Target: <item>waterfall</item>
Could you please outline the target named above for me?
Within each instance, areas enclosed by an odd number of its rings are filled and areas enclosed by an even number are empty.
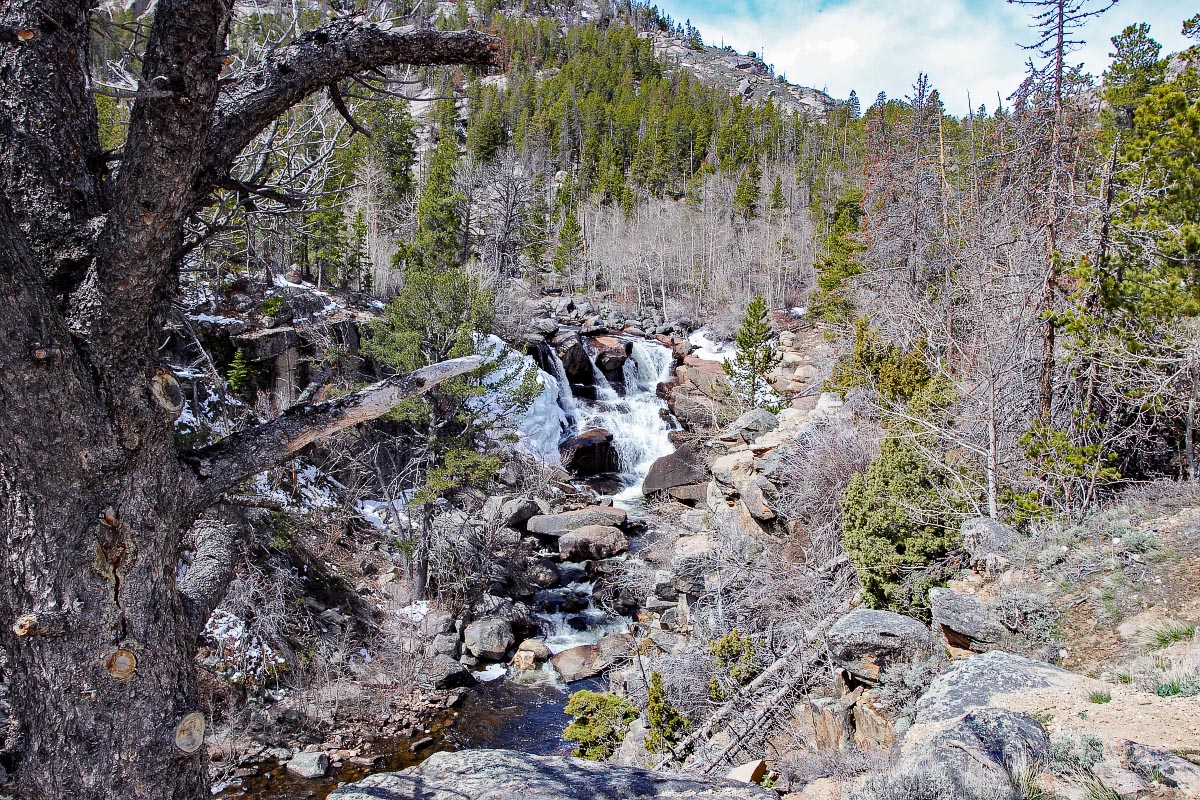
[[[651,464],[657,459],[674,451],[669,435],[672,427],[665,414],[666,404],[657,394],[657,385],[670,378],[673,357],[670,350],[660,344],[638,340],[633,343],[631,353],[623,368],[626,395],[622,398],[599,369],[595,369],[597,388],[597,402],[584,426],[603,428],[613,433],[613,444],[617,452],[623,480],[628,485],[625,494],[636,494]]]
[[[578,408],[576,400],[571,390],[570,382],[566,372],[564,364],[552,347],[547,346],[549,362],[554,371],[554,377],[558,384],[558,403],[572,425],[576,422]]]

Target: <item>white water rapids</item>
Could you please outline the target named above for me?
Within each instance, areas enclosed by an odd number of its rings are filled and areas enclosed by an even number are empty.
[[[658,384],[670,379],[674,361],[672,351],[657,342],[633,340],[619,386],[612,385],[592,360],[597,400],[574,397],[565,367],[551,347],[539,354],[542,366],[537,375],[543,389],[530,408],[516,421],[517,447],[549,464],[560,466],[558,447],[567,438],[592,428],[610,431],[618,462],[621,490],[611,496],[613,503],[637,515],[641,502],[641,486],[653,461],[675,450],[669,435],[674,426],[665,401],[657,395]],[[556,670],[548,661],[537,670],[521,670],[496,663],[474,674],[485,684],[470,698],[463,711],[464,728],[459,745],[471,747],[504,747],[537,753],[568,753],[572,745],[561,738],[561,731],[570,719],[562,712],[572,689],[601,687],[599,677],[566,686]],[[607,634],[628,632],[628,618],[610,613],[592,600],[595,584],[584,564],[561,564],[563,586],[535,593],[542,641],[554,655],[583,644],[594,644]],[[508,356],[529,366],[535,359],[508,349]]]

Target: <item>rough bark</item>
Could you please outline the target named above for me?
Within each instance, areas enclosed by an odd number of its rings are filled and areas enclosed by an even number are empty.
[[[110,180],[99,146],[88,73],[88,1],[0,4],[0,51],[0,637],[7,654],[16,748],[4,755],[10,783],[0,789],[24,797],[80,800],[208,797],[203,742],[185,734],[199,708],[193,660],[196,634],[227,583],[240,528],[224,524],[211,528],[190,574],[177,582],[176,569],[182,537],[208,505],[247,476],[293,456],[321,436],[385,412],[395,402],[472,366],[462,363],[428,374],[401,377],[332,403],[296,409],[273,423],[230,437],[206,453],[179,454],[172,432],[177,409],[154,390],[167,381],[157,354],[162,324],[176,289],[175,261],[186,221],[240,152],[271,119],[311,91],[366,68],[399,61],[492,63],[495,41],[484,34],[387,31],[340,19],[275,54],[262,69],[223,89],[221,79],[232,0],[159,0],[142,64],[146,93],[135,102],[116,180]]]

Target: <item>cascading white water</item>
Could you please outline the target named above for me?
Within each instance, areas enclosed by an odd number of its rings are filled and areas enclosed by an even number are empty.
[[[613,433],[613,443],[617,452],[623,480],[628,487],[621,495],[637,493],[650,466],[657,459],[674,451],[669,435],[672,427],[665,415],[666,404],[657,394],[657,384],[669,380],[673,361],[671,350],[660,344],[638,340],[632,345],[631,354],[622,368],[626,393],[623,397],[615,390],[600,370],[596,368],[597,404],[590,412],[585,426],[603,428]]]

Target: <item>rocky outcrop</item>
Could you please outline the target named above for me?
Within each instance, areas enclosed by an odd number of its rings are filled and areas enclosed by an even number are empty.
[[[777,107],[803,115],[822,115],[837,104],[827,93],[812,88],[795,85],[774,76],[773,69],[754,53],[740,54],[729,49],[712,46],[697,48],[690,43],[667,33],[654,31],[639,34],[651,40],[656,54],[659,58],[678,64],[704,84],[724,89],[730,94],[754,103],[771,102]]]
[[[1005,629],[983,604],[971,597],[945,588],[933,588],[928,594],[935,631],[939,631],[952,651],[964,651],[983,652],[1000,644],[1005,635]]]
[[[871,684],[877,682],[881,671],[891,664],[931,653],[933,649],[933,642],[929,630],[917,620],[892,612],[862,609],[856,609],[835,622],[827,632],[826,638],[830,653],[835,662],[855,680]]]
[[[627,519],[626,510],[609,506],[590,506],[582,509],[534,517],[527,521],[527,529],[532,533],[553,536],[559,536],[572,530],[591,525],[605,525],[617,527],[624,525]]]
[[[494,800],[498,798],[519,798],[526,800],[651,800],[658,798],[690,798],[694,800],[773,800],[779,796],[771,790],[725,779],[685,777],[638,768],[565,757],[540,756],[501,750],[465,750],[436,753],[418,766],[396,773],[381,773],[339,788],[330,795],[330,800],[410,800],[418,797],[424,800]]]
[[[464,630],[463,643],[467,652],[477,658],[493,661],[500,661],[504,659],[508,651],[515,643],[511,620],[499,617],[488,617],[471,622]]]
[[[622,531],[615,527],[600,525],[588,525],[563,534],[558,540],[560,558],[565,561],[578,561],[609,558],[627,551],[629,543]]]
[[[968,553],[971,566],[989,573],[999,573],[1010,561],[1014,547],[1020,539],[1020,535],[1012,528],[986,516],[966,520],[961,526],[960,533],[963,549]]]
[[[584,644],[563,651],[553,656],[550,661],[565,682],[570,683],[598,675],[616,663],[629,655],[634,645],[634,640],[626,634],[610,634],[603,637],[595,644]]]
[[[701,484],[708,480],[708,471],[702,454],[697,446],[689,444],[679,448],[674,452],[659,458],[651,466],[643,482],[642,493],[646,496],[676,488]]]
[[[602,429],[589,429],[569,438],[559,446],[559,451],[563,466],[579,477],[589,477],[617,471],[619,467],[618,455],[613,443],[613,433]]]

